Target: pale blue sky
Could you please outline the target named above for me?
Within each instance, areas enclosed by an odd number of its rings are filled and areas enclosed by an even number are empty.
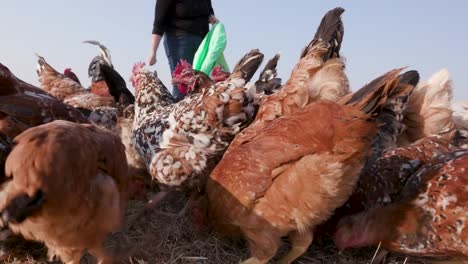
[[[442,1],[404,0],[383,1],[367,0],[332,0],[322,1],[300,0],[293,1],[279,0],[212,0],[216,15],[225,25],[228,36],[228,44],[225,54],[231,67],[244,53],[253,48],[259,48],[267,58],[280,51],[282,55],[279,65],[279,74],[284,80],[288,77],[291,69],[297,61],[301,48],[310,41],[323,14],[332,7],[341,6],[347,9],[343,16],[345,31],[342,52],[347,59],[347,73],[354,91],[376,76],[396,67],[407,66],[420,71],[423,79],[427,79],[432,73],[445,66],[452,74],[457,99],[468,99],[468,2],[463,0]],[[61,71],[66,67],[71,67],[86,86],[90,83],[86,72],[90,61],[98,52],[96,47],[80,44],[84,40],[91,39],[100,41],[110,48],[116,68],[127,80],[134,62],[146,59],[149,48],[155,1],[105,0],[87,0],[69,1],[47,0],[35,1],[15,0],[2,2],[0,21],[0,62],[6,65],[19,77],[34,84],[38,84],[35,68],[35,52],[45,57],[49,63]],[[169,72],[164,50],[161,46],[155,68],[164,82],[169,83]]]

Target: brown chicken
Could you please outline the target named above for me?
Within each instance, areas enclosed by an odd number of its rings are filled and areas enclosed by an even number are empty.
[[[386,249],[393,251],[416,256],[453,258],[459,261],[450,263],[467,263],[468,259],[468,229],[465,224],[468,219],[468,212],[466,206],[468,198],[467,186],[468,182],[468,150],[460,150],[440,155],[425,165],[410,177],[396,201],[384,207],[374,209],[343,219],[335,236],[335,242],[341,249],[353,247],[360,247],[380,244]]]
[[[79,124],[66,121],[56,121],[43,125],[28,129],[13,140],[15,145],[6,162],[6,175],[11,178],[0,190],[0,208],[2,224],[7,225],[15,233],[20,234],[27,239],[44,242],[49,250],[49,257],[59,256],[64,263],[78,264],[86,249],[102,263],[112,263],[112,259],[106,252],[102,244],[107,235],[119,228],[122,222],[127,183],[127,165],[123,146],[117,136],[89,124]]]
[[[399,77],[400,70],[393,70],[372,82],[350,97],[344,98],[338,103],[327,100],[319,100],[290,115],[285,115],[270,123],[250,140],[234,147],[231,145],[211,175],[207,185],[208,209],[208,217],[218,231],[228,233],[241,232],[248,241],[252,257],[241,263],[246,264],[267,263],[275,254],[280,245],[280,237],[288,235],[292,244],[292,250],[278,262],[291,263],[305,252],[312,241],[314,228],[328,218],[334,210],[345,202],[351,193],[366,159],[372,150],[379,149],[380,137],[386,137],[386,132],[401,121],[402,110],[406,101],[397,99],[408,95],[415,86],[399,85],[400,81],[407,80],[406,76]],[[418,74],[409,71],[409,75]]]
[[[345,95],[350,93],[349,86],[349,82],[344,72],[345,66],[344,62],[339,53],[344,32],[341,16],[344,11],[342,8],[335,8],[327,13],[323,18],[319,26],[313,39],[303,51],[299,60],[292,72],[289,79],[280,91],[270,96],[263,101],[257,114],[254,122],[240,133],[231,144],[235,146],[239,145],[255,136],[256,132],[260,130],[273,120],[281,116],[292,113],[303,108],[310,103],[320,99],[327,99],[332,101],[336,101]]]
[[[58,119],[84,123],[88,122],[84,116],[77,110],[59,101],[41,89],[27,83],[15,77],[6,66],[0,64],[0,183],[4,178],[4,166],[7,156],[11,149],[11,145],[13,138],[28,128],[50,122]]]
[[[115,101],[112,97],[108,96],[103,97],[92,93],[76,82],[57,71],[46,62],[44,58],[38,55],[38,61],[37,72],[42,88],[49,93],[65,103],[77,108],[82,108],[92,110],[98,107],[109,106],[115,106]]]

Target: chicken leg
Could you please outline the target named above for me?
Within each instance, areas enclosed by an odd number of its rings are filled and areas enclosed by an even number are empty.
[[[313,233],[309,231],[302,233],[299,231],[294,231],[289,235],[289,239],[292,245],[292,247],[290,251],[278,261],[278,264],[289,264],[293,262],[293,261],[305,253],[312,242],[313,240]]]
[[[262,230],[242,230],[248,240],[251,256],[253,256],[239,264],[267,264],[270,259],[274,257],[277,251],[280,246],[281,241],[280,239],[281,235],[275,232],[265,232]]]

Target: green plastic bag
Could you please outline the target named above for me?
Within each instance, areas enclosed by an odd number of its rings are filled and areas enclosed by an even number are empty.
[[[220,65],[222,67],[223,71],[230,72],[229,68],[227,64],[223,53],[226,47],[227,41],[225,29],[223,23],[216,23],[207,34],[202,42],[199,47],[194,57],[193,65],[193,69],[201,71],[210,76],[213,69],[216,65]]]

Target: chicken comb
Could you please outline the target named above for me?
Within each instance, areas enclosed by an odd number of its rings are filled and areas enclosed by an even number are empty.
[[[183,59],[180,59],[180,61],[176,66],[175,71],[174,69],[173,75],[174,77],[182,73],[183,70],[188,68],[191,69],[192,67],[192,65],[187,61]]]
[[[136,62],[133,67],[132,69],[132,73],[134,74],[138,71],[144,67],[145,67],[146,64],[144,62],[140,61],[141,62]]]
[[[219,65],[218,65],[214,67],[212,71],[212,75],[216,75],[222,72],[222,67]]]

